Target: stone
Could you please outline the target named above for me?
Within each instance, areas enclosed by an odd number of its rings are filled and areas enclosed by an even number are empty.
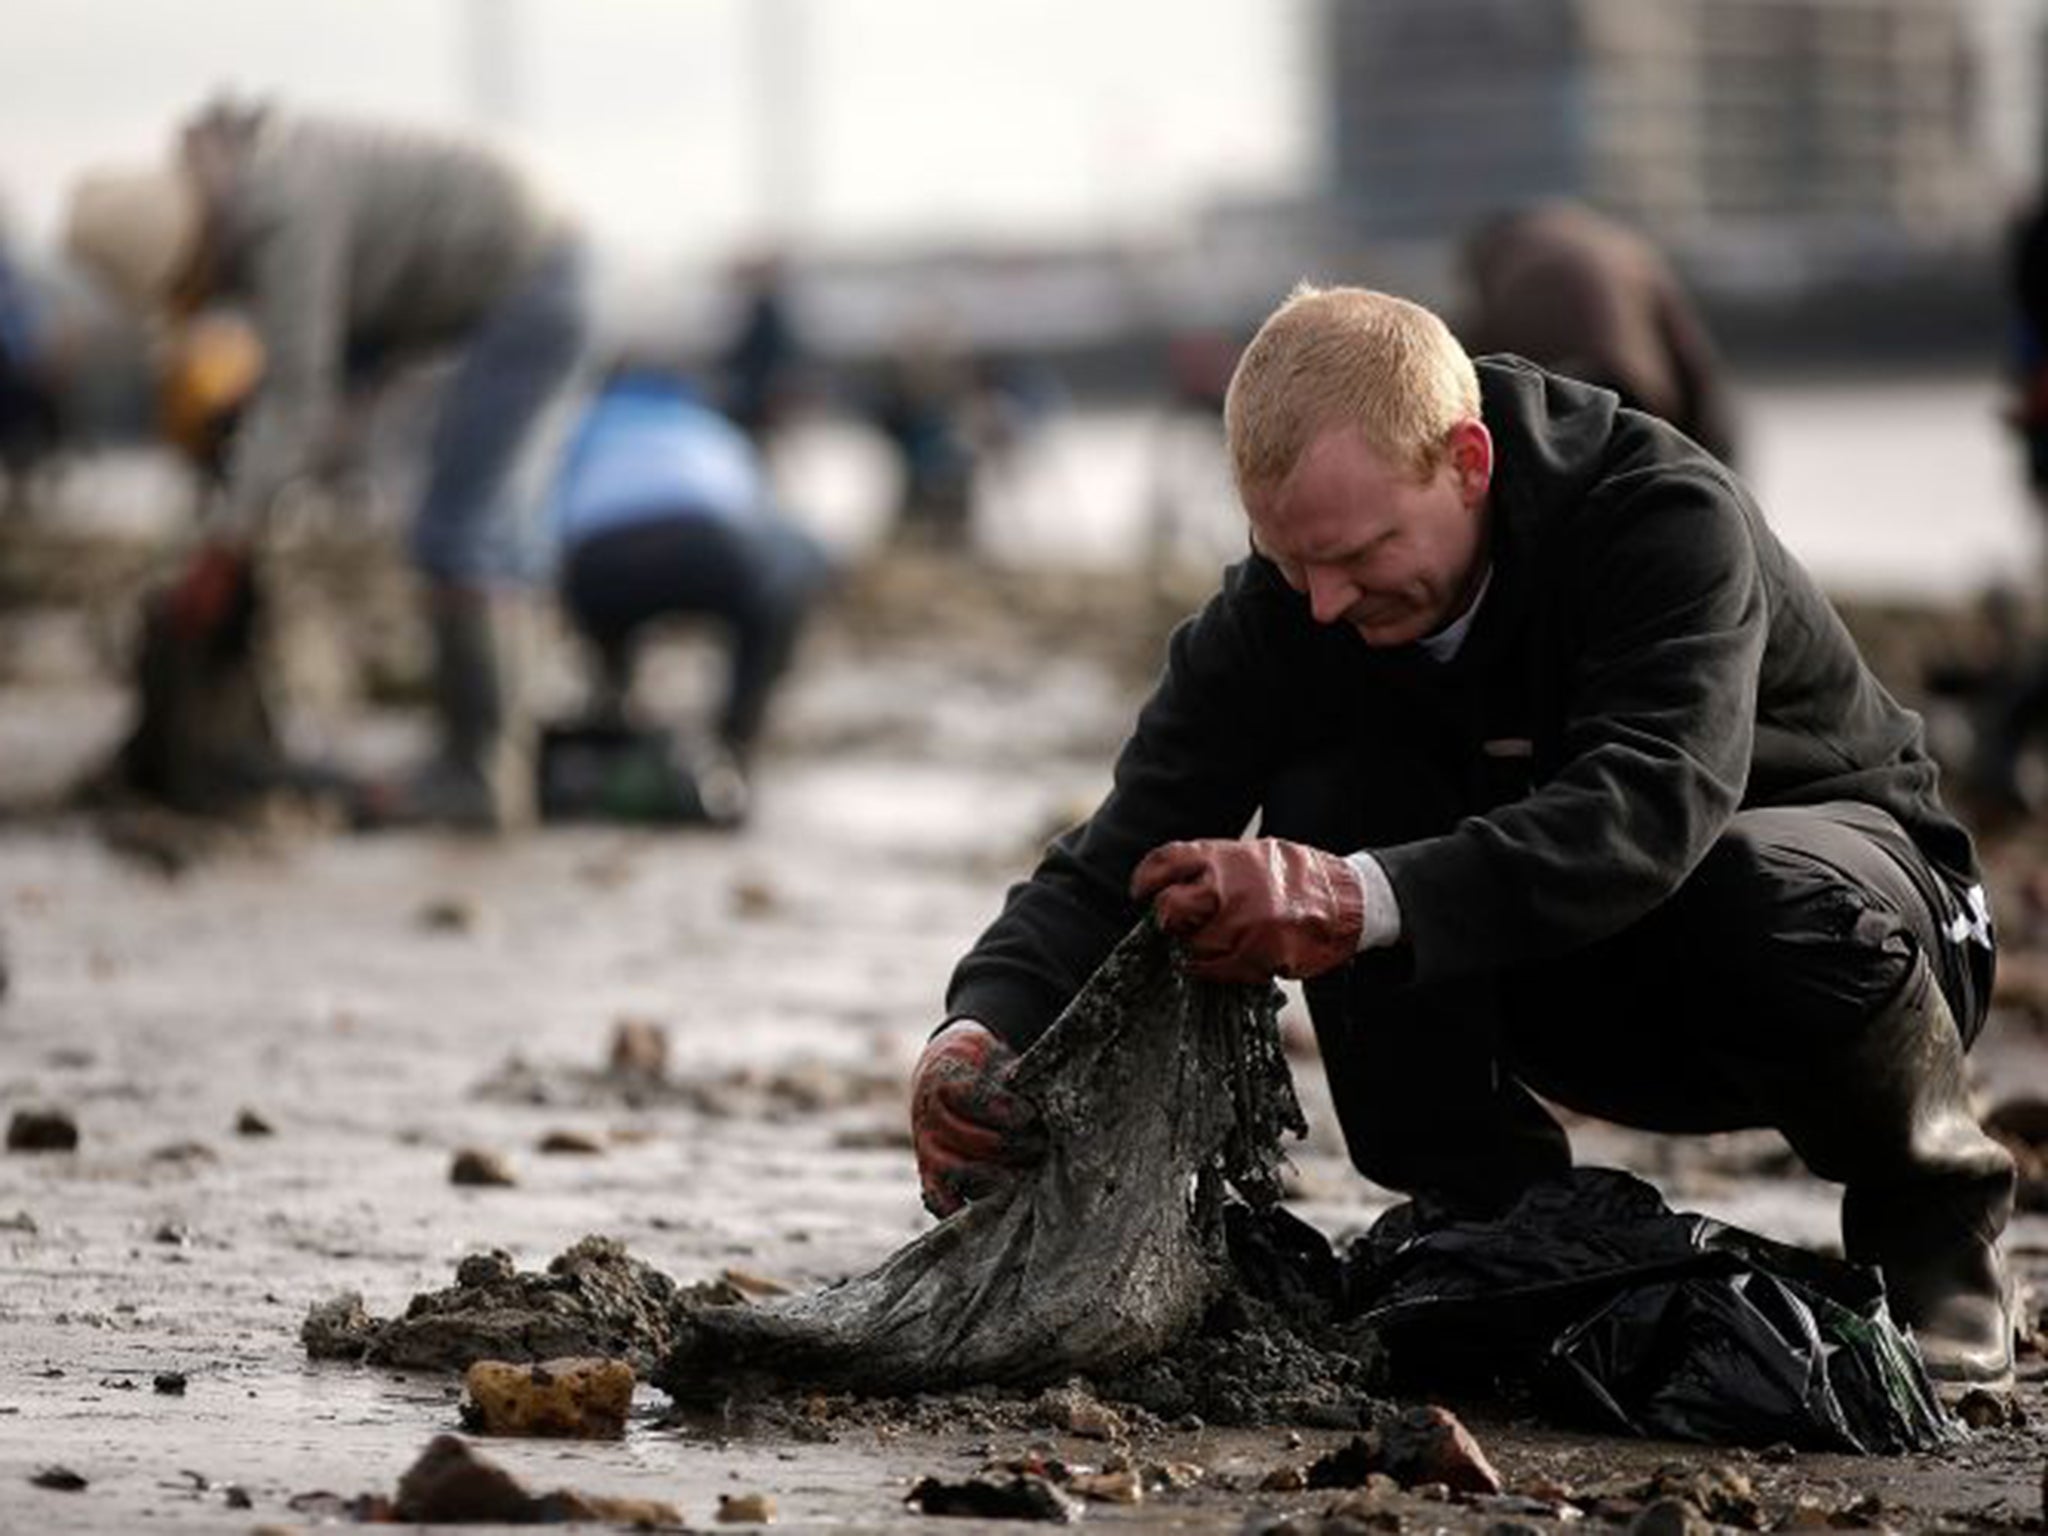
[[[89,1486],[89,1480],[77,1472],[60,1465],[49,1465],[41,1468],[30,1476],[29,1481],[33,1486],[55,1491],[76,1492],[82,1491]]]
[[[2013,1403],[2009,1395],[1995,1392],[1980,1387],[1969,1389],[1954,1405],[1955,1416],[1971,1429],[1976,1430],[2005,1427],[2013,1421]]]
[[[267,1137],[275,1134],[273,1126],[263,1117],[253,1110],[245,1108],[239,1111],[234,1127],[235,1135],[251,1138]]]
[[[445,1434],[436,1436],[413,1465],[399,1479],[393,1506],[399,1520],[421,1523],[495,1522],[508,1524],[529,1523],[533,1517],[534,1499],[514,1477],[493,1463],[476,1455],[460,1437]]]
[[[1323,1455],[1307,1468],[1305,1486],[1319,1489],[1360,1487],[1381,1467],[1380,1450],[1375,1438],[1355,1437],[1345,1444]]]
[[[301,1327],[300,1339],[310,1359],[360,1360],[375,1337],[378,1325],[367,1313],[361,1293],[349,1291],[312,1305]]]
[[[172,1371],[155,1374],[153,1384],[155,1392],[164,1395],[181,1396],[185,1394],[188,1384],[188,1379],[185,1373]]]
[[[426,902],[419,908],[416,919],[420,928],[430,932],[456,934],[474,933],[479,923],[479,910],[475,902],[464,896],[443,896]]]
[[[480,1187],[512,1187],[517,1181],[509,1165],[499,1154],[484,1149],[466,1148],[457,1151],[451,1162],[449,1176],[450,1182],[457,1185]]]
[[[469,1366],[464,1379],[469,1399],[462,1410],[465,1429],[488,1434],[617,1439],[623,1435],[635,1385],[634,1369],[623,1360],[569,1357],[533,1363],[478,1361]]]
[[[1136,1470],[1127,1469],[1090,1473],[1076,1473],[1067,1482],[1068,1491],[1090,1501],[1128,1506],[1140,1504],[1143,1499],[1143,1484]]]
[[[559,1155],[601,1155],[606,1149],[598,1138],[579,1131],[558,1129],[546,1133],[537,1144],[537,1150],[544,1154]]]
[[[715,1519],[722,1523],[768,1524],[773,1522],[776,1511],[775,1500],[769,1495],[757,1492],[720,1495]]]
[[[1010,1519],[1068,1523],[1079,1517],[1081,1506],[1044,1478],[1018,1475],[1003,1482],[980,1478],[951,1483],[929,1476],[918,1481],[906,1497],[906,1503],[928,1516],[969,1518],[989,1520]]]
[[[608,1070],[612,1076],[658,1081],[666,1076],[669,1048],[667,1033],[663,1026],[650,1020],[630,1017],[620,1019],[615,1023],[609,1053]]]
[[[22,1152],[75,1151],[79,1141],[78,1125],[68,1113],[54,1109],[24,1109],[15,1111],[9,1122],[6,1139],[7,1150]]]
[[[1430,1405],[1405,1410],[1379,1430],[1380,1468],[1406,1488],[1439,1481],[1457,1493],[1498,1494],[1503,1485],[1480,1446],[1453,1413],[1440,1406]]]
[[[1075,1383],[1064,1387],[1048,1389],[1037,1399],[1036,1410],[1041,1421],[1052,1427],[1083,1438],[1106,1440],[1120,1440],[1127,1434],[1127,1428],[1121,1416]]]

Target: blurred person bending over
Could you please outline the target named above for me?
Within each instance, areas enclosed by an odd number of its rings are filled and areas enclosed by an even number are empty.
[[[724,766],[743,772],[750,766],[768,715],[770,700],[813,603],[830,578],[831,566],[821,545],[777,507],[755,445],[731,420],[706,406],[686,382],[656,370],[625,368],[593,400],[564,463],[555,514],[560,546],[560,583],[565,608],[596,656],[598,719],[625,722],[640,647],[648,627],[669,618],[710,618],[726,631],[729,664],[715,731]]]
[[[1432,312],[1374,291],[1301,289],[1267,320],[1234,372],[1225,424],[1252,547],[1201,611],[1180,626],[1098,811],[1056,841],[952,975],[945,1024],[926,1046],[913,1083],[913,1130],[927,1203],[941,1214],[1000,1185],[1041,1149],[1035,1112],[1005,1088],[1013,1064],[1148,906],[1200,976],[1235,983],[1301,977],[1351,1160],[1378,1183],[1482,1215],[1570,1165],[1568,1139],[1537,1097],[1666,1134],[1775,1126],[1816,1174],[1842,1183],[1845,1251],[1882,1269],[1896,1318],[1913,1327],[1937,1378],[1997,1381],[2010,1374],[2011,1327],[1998,1241],[2013,1202],[2013,1162],[1972,1117],[1963,1061],[1984,1020],[1994,961],[1972,842],[1941,804],[1918,720],[1885,694],[1809,575],[1775,538],[1743,484],[1694,442],[1604,390],[1505,356],[1473,362]]]
[[[1725,463],[1734,463],[1736,431],[1720,358],[1690,296],[1664,257],[1644,237],[1581,204],[1549,201],[1484,222],[1466,241],[1462,257],[1472,302],[1460,332],[1472,353],[1516,353],[1544,367],[1612,390],[1628,405],[1669,422]]]
[[[241,563],[276,495],[295,480],[324,469],[346,391],[420,357],[453,354],[409,540],[427,584],[440,749],[415,775],[367,795],[369,821],[500,829],[528,819],[532,801],[531,735],[520,686],[533,591],[545,568],[547,545],[541,514],[547,445],[583,353],[588,329],[580,243],[568,223],[513,166],[480,146],[425,134],[279,113],[214,108],[190,124],[167,166],[98,172],[80,180],[71,203],[68,241],[75,256],[136,306],[177,315],[226,301],[250,316],[264,361],[262,378],[236,432],[208,543],[178,593],[203,624],[207,593],[224,589],[220,570]]]

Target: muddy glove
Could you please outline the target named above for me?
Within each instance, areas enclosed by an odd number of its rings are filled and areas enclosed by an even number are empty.
[[[1130,884],[1133,899],[1150,901],[1161,929],[1184,942],[1191,972],[1202,979],[1244,983],[1317,976],[1350,960],[1357,951],[1364,923],[1365,895],[1356,871],[1341,857],[1293,841],[1264,839],[1209,839],[1168,843],[1153,850],[1138,865]]]
[[[185,641],[203,641],[219,632],[236,609],[250,574],[248,553],[236,544],[211,539],[199,548],[165,595],[164,610],[172,632]]]
[[[924,1204],[935,1216],[948,1216],[966,1203],[1000,1189],[1020,1170],[1034,1166],[1044,1156],[1045,1135],[1035,1107],[1006,1088],[1019,1059],[1009,1046],[983,1024],[965,1019],[951,1022],[928,1042],[916,1066],[912,1082],[911,1123]]]

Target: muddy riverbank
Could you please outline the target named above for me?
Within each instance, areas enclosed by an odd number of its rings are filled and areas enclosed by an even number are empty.
[[[862,577],[812,639],[778,722],[752,823],[740,835],[562,828],[500,847],[433,835],[354,839],[290,818],[223,836],[75,811],[62,794],[119,735],[121,610],[148,550],[29,549],[17,538],[1,565],[0,924],[12,981],[0,1011],[0,1113],[51,1108],[76,1122],[76,1150],[0,1155],[0,1531],[302,1528],[338,1507],[304,1496],[388,1491],[433,1435],[459,1425],[455,1377],[306,1359],[299,1327],[314,1303],[351,1289],[380,1317],[449,1282],[465,1254],[497,1248],[528,1270],[594,1232],[687,1285],[735,1270],[805,1288],[864,1270],[924,1228],[904,1130],[903,1085],[953,962],[1046,835],[1091,801],[1157,650],[1161,616],[1128,576],[1044,583],[914,562]],[[606,1443],[490,1442],[486,1451],[532,1486],[666,1499],[704,1526],[724,1493],[770,1494],[781,1525],[901,1526],[918,1477],[961,1478],[1035,1452],[1084,1466],[1186,1463],[1203,1473],[1136,1506],[1092,1504],[1089,1521],[1230,1533],[1268,1515],[1323,1512],[1336,1495],[1285,1487],[1296,1469],[1356,1431],[1279,1424],[1247,1430],[1141,1420],[1116,1444],[1058,1429],[1023,1401],[821,1406],[814,1415],[664,1423],[665,1398],[644,1388],[625,1439]],[[2032,1379],[2017,1398],[2031,1423],[1987,1431],[1947,1455],[1852,1460],[1621,1442],[1548,1429],[1487,1403],[1457,1405],[1517,1501],[1461,1504],[1389,1494],[1383,1529],[1468,1531],[1621,1519],[1660,1465],[1732,1469],[1751,1484],[1760,1524],[1875,1521],[1899,1529],[2038,1529],[2048,1401]],[[362,765],[394,760],[419,739],[419,718],[388,706],[408,696],[409,650],[398,577],[373,563],[295,610],[296,739]],[[1831,1238],[1833,1195],[1789,1166],[1774,1138],[1731,1137],[1680,1146],[1583,1123],[1572,1130],[1582,1158],[1639,1170],[1678,1203],[1800,1242]],[[1311,1130],[1288,1178],[1293,1208],[1334,1236],[1363,1228],[1390,1200],[1348,1170],[1299,1019],[1288,1029]],[[1976,1065],[1992,1100],[2048,1085],[2039,1006],[2023,959]],[[615,1030],[630,1019],[661,1026],[680,1093],[604,1089]],[[2009,932],[2034,943],[2041,848],[2013,839],[1993,850]],[[682,645],[653,670],[653,687],[679,710],[703,690],[703,660]],[[2048,1277],[2048,1224],[2028,1214],[2012,1233],[2022,1273]],[[450,1182],[461,1149],[496,1153],[513,1182],[495,1187]],[[573,658],[558,650],[543,681],[560,704],[574,696]],[[71,1492],[32,1481],[54,1465],[85,1479]]]

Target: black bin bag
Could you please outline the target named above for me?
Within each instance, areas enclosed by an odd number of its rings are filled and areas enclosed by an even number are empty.
[[[1350,1250],[1346,1307],[1380,1335],[1397,1387],[1442,1390],[1515,1380],[1529,1388],[1549,1415],[1596,1430],[1731,1444],[1787,1443],[1806,1449],[1888,1454],[1943,1445],[1959,1433],[1932,1392],[1916,1347],[1890,1320],[1877,1272],[1774,1242],[1702,1216],[1672,1212],[1651,1185],[1617,1170],[1583,1169],[1534,1187],[1497,1219],[1461,1220],[1414,1202],[1389,1212]]]

